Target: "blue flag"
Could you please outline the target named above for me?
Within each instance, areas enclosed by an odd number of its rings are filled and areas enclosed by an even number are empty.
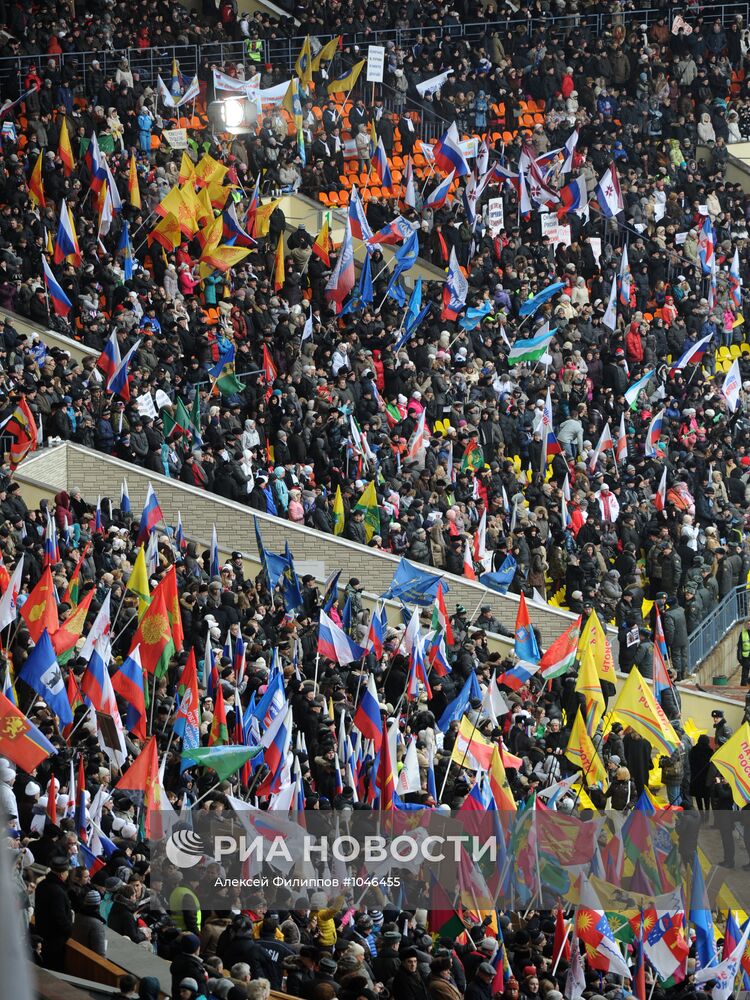
[[[523,302],[519,310],[519,316],[525,316],[532,315],[539,308],[553,297],[565,287],[565,282],[555,282],[543,289],[531,298]]]
[[[489,301],[485,301],[478,307],[471,307],[466,310],[463,316],[459,318],[459,325],[465,330],[470,331],[479,326],[483,318],[490,314],[492,310],[492,305]]]
[[[712,914],[707,895],[704,876],[697,851],[694,857],[692,885],[690,903],[689,920],[693,925],[696,937],[696,949],[697,969],[703,969],[715,964],[717,960]]]
[[[498,571],[484,573],[480,577],[480,583],[489,589],[501,594],[506,594],[508,589],[514,578],[517,566],[516,560],[512,555],[508,554]]]
[[[287,542],[285,542],[285,555],[287,566],[283,574],[283,582],[282,593],[286,612],[290,614],[294,613],[303,603],[299,579],[294,568],[294,563],[291,551]]]
[[[374,293],[371,272],[371,259],[370,254],[366,254],[362,267],[359,285],[360,307],[364,308],[364,306],[372,303],[374,299]]]
[[[449,588],[441,577],[420,568],[402,557],[396,570],[388,590],[381,596],[387,599],[399,600],[406,604],[416,604],[420,606],[429,606],[433,604],[436,598],[438,585],[442,582],[443,593],[447,593]]]
[[[47,629],[45,629],[29,655],[19,675],[46,703],[50,709],[58,718],[62,727],[71,724],[74,717],[67,695],[66,684],[56,657]]]
[[[461,719],[468,708],[471,700],[475,698],[482,699],[482,693],[474,671],[472,671],[458,695],[446,708],[438,723],[438,727],[443,733],[447,731],[452,721]]]

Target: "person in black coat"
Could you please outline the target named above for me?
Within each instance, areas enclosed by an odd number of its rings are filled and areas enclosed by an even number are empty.
[[[690,794],[695,800],[698,810],[702,812],[708,812],[710,805],[710,791],[708,783],[710,775],[710,763],[713,752],[708,735],[700,735],[696,744],[689,752],[690,776]]]
[[[179,996],[179,990],[180,982],[186,978],[191,978],[196,981],[201,992],[207,981],[207,973],[198,953],[200,949],[200,940],[196,934],[190,933],[184,933],[179,942],[180,951],[170,965],[170,971],[172,982],[172,997]]]
[[[652,767],[650,746],[637,732],[632,731],[627,733],[623,740],[626,764],[636,788],[636,797],[642,793],[648,782],[648,774]]]
[[[66,944],[73,930],[73,910],[66,888],[69,871],[69,862],[67,858],[53,858],[50,865],[51,870],[39,884],[35,894],[35,931],[42,939],[42,958],[44,967],[64,973]]]
[[[108,925],[113,931],[128,938],[135,943],[140,943],[145,937],[138,925],[135,913],[136,906],[135,891],[132,886],[124,886],[116,896],[108,918]]]
[[[406,948],[400,954],[401,964],[394,976],[391,991],[391,995],[401,1000],[429,1000],[429,992],[418,970],[418,957],[416,948]]]

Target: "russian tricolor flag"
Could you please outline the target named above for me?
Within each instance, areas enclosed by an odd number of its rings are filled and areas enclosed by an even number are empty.
[[[131,511],[131,506],[126,478],[125,480],[124,478],[121,487],[121,500],[120,509],[123,514],[129,514]]]
[[[588,209],[588,197],[585,179],[583,175],[579,175],[577,178],[560,190],[560,196],[561,206],[556,210],[559,218],[570,212],[578,212]]]
[[[261,742],[264,752],[264,761],[270,772],[270,792],[279,791],[275,786],[279,780],[290,747],[292,730],[292,711],[291,706],[287,706],[286,711],[280,713],[263,735]],[[263,782],[265,787],[267,782]]]
[[[64,291],[57,281],[44,255],[42,259],[44,278],[48,294],[52,302],[55,314],[59,316],[66,317],[72,308],[72,304]]]
[[[518,690],[522,687],[527,685],[529,680],[539,671],[539,665],[525,661],[519,661],[509,670],[505,672],[498,677],[498,682],[514,690]]]
[[[92,136],[84,157],[87,166],[91,177],[90,186],[94,193],[98,193],[102,187],[107,177],[107,166],[99,146],[95,131]]]
[[[54,522],[48,512],[45,532],[44,545],[43,568],[55,566],[60,562],[60,556],[56,530]]]
[[[149,481],[145,504],[142,511],[136,545],[149,540],[151,532],[163,518],[163,514],[152,486]]]
[[[104,712],[105,690],[104,674],[107,668],[102,652],[101,639],[96,644],[89,660],[87,668],[82,677],[80,686],[82,691],[86,694],[95,710]]]
[[[372,157],[372,164],[379,179],[382,187],[392,189],[393,183],[387,156],[383,143],[382,136],[379,140],[378,145]]]
[[[680,370],[690,363],[697,363],[701,361],[714,334],[708,334],[686,350],[678,360],[672,364],[670,371]]]
[[[436,144],[433,150],[433,157],[436,165],[447,173],[454,171],[458,177],[470,174],[470,169],[461,149],[459,135],[455,121]]]
[[[106,386],[107,390],[119,395],[126,402],[130,400],[130,394],[128,368],[130,361],[140,345],[140,339],[138,339],[123,358],[119,365],[108,381]]]
[[[58,230],[53,257],[53,262],[59,265],[68,258],[73,258],[70,262],[76,266],[81,266],[81,254],[71,215],[64,198],[60,210]]]
[[[662,432],[664,409],[654,416],[648,428],[645,444],[645,455],[648,457],[657,457],[657,446]]]
[[[364,739],[373,740],[375,751],[379,751],[382,738],[382,726],[379,702],[374,676],[370,673],[366,686],[356,710],[353,721],[354,726],[362,735]]]
[[[143,670],[140,658],[140,642],[129,654],[112,678],[113,689],[124,699],[127,705],[125,723],[127,730],[140,739],[146,739],[146,712],[143,685]]]
[[[318,642],[318,654],[323,656],[341,665],[345,665],[361,659],[367,651],[355,642],[321,609]]]
[[[455,175],[455,170],[452,170],[445,179],[438,184],[438,185],[424,201],[424,206],[436,210],[440,208],[444,205],[448,198]]]
[[[106,382],[109,382],[121,363],[121,359],[119,345],[117,338],[117,332],[113,331],[106,343],[103,350],[96,363],[96,368],[100,370],[105,376]]]
[[[384,632],[378,611],[375,609],[372,614],[368,634],[366,641],[365,648],[368,652],[372,651],[376,658],[381,659],[383,652],[383,646]]]

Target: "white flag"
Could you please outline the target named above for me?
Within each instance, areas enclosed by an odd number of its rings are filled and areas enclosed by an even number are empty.
[[[398,795],[402,797],[411,792],[416,792],[421,790],[420,774],[417,753],[416,740],[412,739],[404,758],[403,765],[398,777],[397,790]]]
[[[165,107],[172,108],[176,107],[174,98],[167,87],[160,75],[157,75],[157,86],[158,96],[164,105]]]
[[[301,343],[303,343],[313,335],[313,317],[312,304],[302,332]]]
[[[616,329],[617,317],[617,275],[613,279],[608,304],[602,320],[603,325],[614,331]]]
[[[727,401],[729,409],[733,412],[737,409],[740,403],[741,377],[738,360],[735,358],[725,378],[721,388],[722,393]]]
[[[187,89],[181,98],[176,103],[175,107],[180,107],[187,103],[196,99],[200,93],[200,84],[197,76],[195,76]]]
[[[596,195],[603,215],[608,218],[614,217],[624,209],[624,203],[614,162],[605,172],[596,188]]]
[[[444,72],[428,79],[416,85],[417,92],[423,97],[428,94],[432,94],[440,90],[446,82],[450,76],[455,71],[451,68]]]
[[[740,962],[744,953],[750,931],[750,921],[748,921],[741,938],[729,957],[717,965],[698,970],[693,978],[696,984],[713,981],[714,985],[712,992],[713,1000],[727,1000],[733,991],[735,981],[740,968]]]
[[[569,1000],[578,1000],[586,987],[586,981],[584,969],[577,938],[574,934],[571,944],[571,958],[564,989],[564,996]]]
[[[0,630],[11,624],[16,620],[17,614],[17,599],[20,592],[23,573],[23,568],[24,558],[22,554],[12,574],[7,588],[0,600]]]

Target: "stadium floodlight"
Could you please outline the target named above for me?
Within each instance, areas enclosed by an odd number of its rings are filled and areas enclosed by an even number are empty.
[[[211,125],[215,132],[228,132],[234,134],[241,134],[254,131],[258,112],[257,103],[242,96],[234,96],[232,97],[213,101],[208,106],[208,115]]]

